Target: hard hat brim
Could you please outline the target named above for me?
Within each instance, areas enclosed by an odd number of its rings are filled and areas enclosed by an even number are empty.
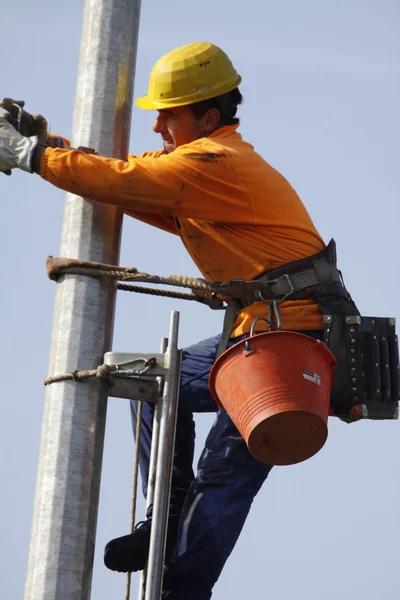
[[[150,99],[149,95],[142,96],[136,99],[135,104],[140,108],[146,110],[160,110],[194,104],[198,102],[214,98],[220,95],[228,93],[239,86],[242,80],[241,76],[237,75],[234,82],[228,87],[224,84],[221,89],[215,88],[210,89],[208,94],[201,90],[191,95],[178,98],[171,98],[161,101],[157,101]]]

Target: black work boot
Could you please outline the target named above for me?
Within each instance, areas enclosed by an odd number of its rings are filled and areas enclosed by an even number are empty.
[[[106,567],[114,571],[123,572],[134,572],[143,570],[147,562],[149,550],[151,529],[151,519],[137,523],[133,533],[112,540],[105,545],[104,558],[104,562]],[[168,521],[165,562],[169,560],[176,544],[179,520],[178,518],[170,518]]]

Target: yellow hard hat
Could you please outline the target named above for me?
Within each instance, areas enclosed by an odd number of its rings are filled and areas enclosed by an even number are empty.
[[[179,47],[166,54],[157,61],[152,70],[149,81],[148,94],[135,100],[136,105],[142,109],[153,110],[159,110],[192,104],[224,94],[236,88],[241,82],[241,78],[236,71],[227,55],[218,47],[210,43],[202,42],[196,42]]]

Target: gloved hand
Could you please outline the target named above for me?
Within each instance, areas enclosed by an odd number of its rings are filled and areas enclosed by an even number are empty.
[[[8,121],[4,116],[0,116],[0,171],[8,171],[16,167],[28,172],[32,172],[30,164],[33,152],[39,142],[38,136],[23,137]]]
[[[46,144],[48,137],[48,127],[47,120],[42,115],[38,114],[33,115],[23,110],[21,112],[19,127],[19,133],[26,137],[38,136],[38,139],[41,143]],[[16,102],[10,98],[3,98],[0,102],[0,107],[6,110],[8,112],[0,114],[0,116],[5,118],[16,129],[18,129],[18,118],[20,111],[20,109]],[[11,175],[11,170],[5,170],[3,174]]]
[[[19,133],[26,137],[38,136],[38,139],[40,143],[46,144],[48,136],[48,124],[46,119],[42,115],[38,114],[33,115],[23,109],[21,116]],[[0,102],[0,107],[6,110],[7,112],[1,115],[12,125],[17,129],[18,122],[19,108],[11,98],[3,98]]]

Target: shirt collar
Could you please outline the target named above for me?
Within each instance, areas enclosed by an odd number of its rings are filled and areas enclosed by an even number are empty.
[[[226,125],[221,127],[217,129],[208,136],[209,138],[218,137],[226,137],[231,135],[236,132],[239,126],[239,122],[238,124],[230,125]]]

